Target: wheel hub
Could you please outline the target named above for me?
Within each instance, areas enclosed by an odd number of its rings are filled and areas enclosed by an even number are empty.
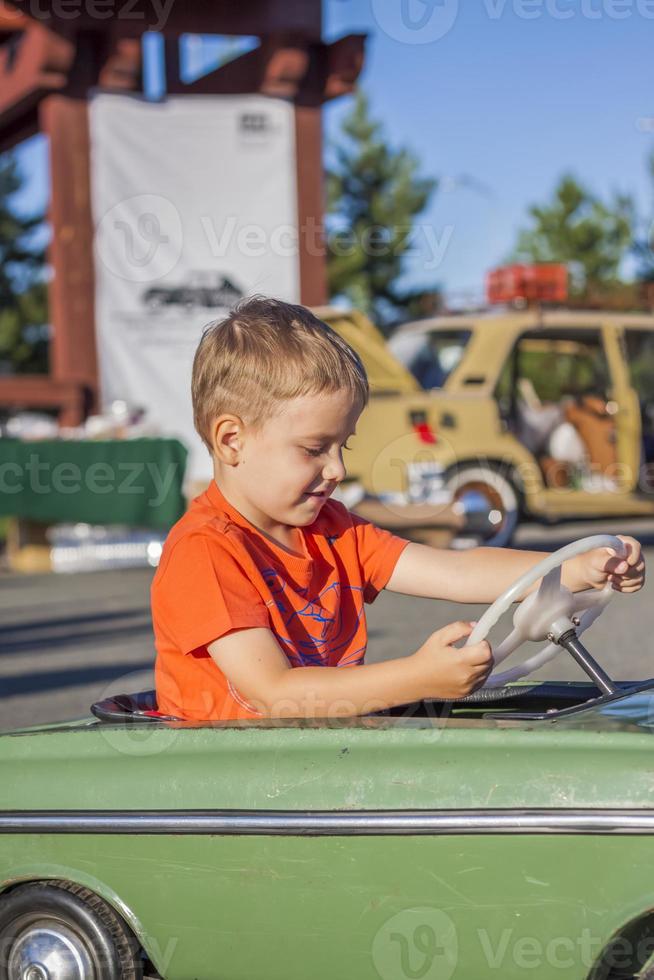
[[[457,489],[454,496],[454,509],[465,517],[467,530],[475,531],[488,538],[496,534],[502,529],[506,519],[505,507],[500,494],[492,487],[480,481],[466,483]]]
[[[50,922],[43,921],[33,923],[18,935],[11,949],[8,964],[8,975],[11,980],[94,980],[96,973],[88,949],[78,935],[61,922]]]

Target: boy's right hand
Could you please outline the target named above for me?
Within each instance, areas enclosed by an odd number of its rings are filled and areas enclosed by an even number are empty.
[[[464,697],[483,685],[487,679],[494,666],[490,644],[484,640],[474,645],[458,649],[453,644],[469,636],[476,624],[460,621],[448,625],[434,632],[414,655],[420,676],[421,684],[425,687],[423,697],[433,698],[441,700],[452,700]]]

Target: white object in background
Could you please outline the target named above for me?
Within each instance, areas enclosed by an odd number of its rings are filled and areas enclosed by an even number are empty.
[[[332,495],[332,498],[342,503],[349,509],[355,508],[365,496],[365,491],[362,485],[357,480],[342,484],[336,488]]]
[[[554,429],[549,438],[548,449],[549,455],[555,459],[578,466],[583,466],[587,460],[587,452],[586,447],[575,427],[570,422],[563,422]]]
[[[154,530],[117,526],[104,526],[79,523],[55,525],[48,529],[47,536],[51,544],[51,561],[53,572],[70,573],[119,568],[158,566],[166,534]]]
[[[24,441],[44,439],[56,439],[59,434],[58,424],[56,419],[43,413],[31,412],[20,412],[8,419],[5,428],[7,436],[24,440]]]
[[[211,480],[211,460],[193,426],[190,387],[192,358],[206,323],[224,316],[241,296],[259,293],[297,303],[300,297],[294,106],[288,101],[259,95],[177,96],[154,103],[136,95],[100,92],[90,100],[91,191],[95,233],[96,331],[102,402],[105,407],[117,400],[144,407],[163,435],[177,437],[188,447],[187,482]]]
[[[541,405],[536,407],[525,401],[519,396],[516,403],[517,429],[517,435],[520,442],[534,454],[540,454],[553,433],[563,420],[563,409],[558,405]]]
[[[411,503],[446,504],[452,501],[452,492],[445,489],[445,467],[440,463],[433,461],[425,461],[423,462],[409,462],[406,467],[408,486],[407,501]]]

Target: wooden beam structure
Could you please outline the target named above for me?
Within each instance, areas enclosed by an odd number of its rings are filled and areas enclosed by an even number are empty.
[[[78,0],[5,0],[10,15],[16,11],[32,20],[36,18],[49,29],[64,35],[92,32],[107,33],[114,30],[124,37],[141,37],[145,31],[155,31],[168,36],[195,34],[260,37],[276,33],[291,32],[318,41],[321,37],[322,12],[320,0],[182,0]]]
[[[49,377],[0,379],[0,406],[25,406],[28,395],[33,405],[59,407],[62,422],[73,425],[98,406],[98,381],[94,313],[93,227],[91,205],[88,103],[91,91],[142,92],[142,36],[145,31],[159,31],[165,38],[166,91],[169,95],[258,93],[288,99],[295,105],[297,195],[301,302],[314,306],[327,301],[325,255],[321,245],[323,213],[321,108],[325,101],[351,92],[364,62],[364,35],[351,35],[326,45],[321,39],[321,0],[183,0],[65,0],[0,0],[0,151],[40,131],[49,138],[51,182],[49,217],[52,231],[49,259],[53,273],[49,294],[52,331]],[[179,43],[183,33],[257,37],[259,46],[186,85],[180,75]]]

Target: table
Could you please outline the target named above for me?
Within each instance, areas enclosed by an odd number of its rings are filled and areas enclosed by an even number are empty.
[[[167,529],[184,513],[186,505],[182,490],[187,454],[186,448],[176,439],[158,438],[77,441],[69,440],[42,440],[30,442],[0,437],[0,516],[12,516],[45,524],[64,523],[114,524]]]

